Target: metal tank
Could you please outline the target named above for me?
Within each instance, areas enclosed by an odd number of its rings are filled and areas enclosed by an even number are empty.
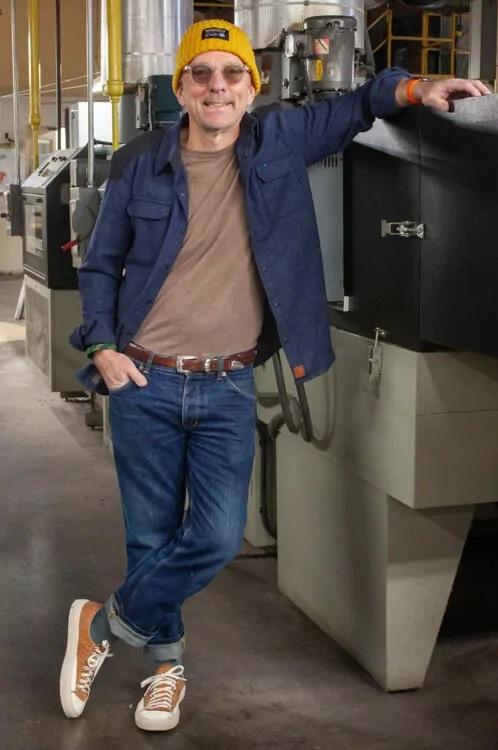
[[[173,75],[175,54],[181,37],[187,26],[193,22],[193,4],[182,0],[122,0],[122,38],[123,60],[123,79],[125,84],[132,85],[147,81],[148,77],[154,75]],[[107,79],[107,21],[106,2],[101,3],[101,83],[105,83]]]
[[[289,31],[301,29],[304,22],[309,16],[350,16],[356,18],[357,26],[355,38],[355,48],[363,50],[365,46],[365,21],[364,0],[334,0],[327,2],[312,0],[241,0],[235,0],[235,23],[246,31],[250,38],[255,49],[260,49],[271,46],[278,38],[283,28]]]

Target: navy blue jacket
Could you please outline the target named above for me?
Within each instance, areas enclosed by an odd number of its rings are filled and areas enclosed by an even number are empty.
[[[306,167],[345,148],[358,132],[369,129],[376,117],[392,116],[397,110],[394,93],[398,81],[409,74],[391,68],[353,92],[308,105],[244,116],[236,146],[240,177],[244,186],[248,226],[253,255],[266,295],[264,326],[258,345],[258,363],[266,360],[282,345],[296,380],[303,382],[324,373],[334,361],[318,232]],[[184,240],[188,219],[187,175],[181,161],[180,132],[185,118],[169,131],[156,130],[130,142],[114,154],[108,184],[86,258],[78,274],[84,323],[71,334],[71,344],[81,351],[96,343],[116,343],[119,352],[125,349],[141,325],[172,268]],[[107,389],[93,363],[77,373],[85,387],[106,394]],[[202,309],[192,310],[192,316],[204,314]]]

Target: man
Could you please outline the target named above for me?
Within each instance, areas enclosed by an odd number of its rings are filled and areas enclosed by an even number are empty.
[[[91,684],[116,638],[147,651],[153,674],[141,684],[147,689],[135,712],[136,725],[145,730],[168,730],[177,725],[185,687],[181,607],[186,598],[201,590],[237,553],[241,545],[254,449],[255,401],[253,366],[283,346],[296,380],[302,382],[326,372],[333,359],[319,243],[306,166],[344,148],[359,131],[370,128],[376,116],[388,116],[412,102],[447,110],[450,94],[479,96],[488,92],[480,82],[410,80],[403,71],[389,69],[351,94],[256,117],[246,113],[261,85],[250,41],[240,29],[222,20],[196,22],[183,36],[177,55],[173,86],[186,113],[180,123],[168,132],[154,131],[119,150],[113,158],[110,178],[87,258],[80,272],[84,324],[73,333],[72,342],[94,359],[80,376],[87,386],[110,395],[110,417],[115,459],[122,497],[128,560],[126,579],[104,605],[77,599],[70,609],[67,648],[61,675],[61,701],[67,717],[80,716],[89,696]]]

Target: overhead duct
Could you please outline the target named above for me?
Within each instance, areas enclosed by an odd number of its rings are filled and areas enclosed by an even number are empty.
[[[355,45],[357,49],[364,49],[365,21],[364,0],[332,0],[328,2],[311,0],[274,0],[270,3],[266,0],[235,0],[235,23],[247,32],[255,49],[261,49],[272,46],[278,38],[283,28],[288,31],[296,30],[302,27],[304,22],[308,17],[317,16],[350,16],[356,19]]]

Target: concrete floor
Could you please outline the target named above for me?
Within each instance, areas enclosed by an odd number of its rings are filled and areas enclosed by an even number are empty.
[[[274,559],[240,559],[229,566],[208,589],[189,602],[185,610],[189,641],[186,665],[189,685],[179,728],[167,736],[142,733],[133,724],[133,708],[140,695],[139,681],[148,675],[139,652],[119,644],[97,679],[84,716],[76,721],[64,718],[58,702],[58,674],[65,646],[67,608],[74,597],[102,599],[119,583],[123,567],[121,516],[112,463],[99,434],[84,427],[85,404],[68,404],[47,390],[41,378],[23,357],[23,326],[11,321],[20,281],[5,278],[0,281],[0,322],[0,360],[0,469],[2,512],[0,551],[0,732],[2,750],[139,750],[166,746],[172,750],[304,749],[309,750],[496,750],[498,746],[498,633],[471,635],[472,623],[467,621],[465,634],[440,637],[423,691],[387,695],[377,688],[370,677],[277,591]],[[455,607],[464,607],[465,597],[460,591]],[[490,552],[496,569],[496,539]]]

